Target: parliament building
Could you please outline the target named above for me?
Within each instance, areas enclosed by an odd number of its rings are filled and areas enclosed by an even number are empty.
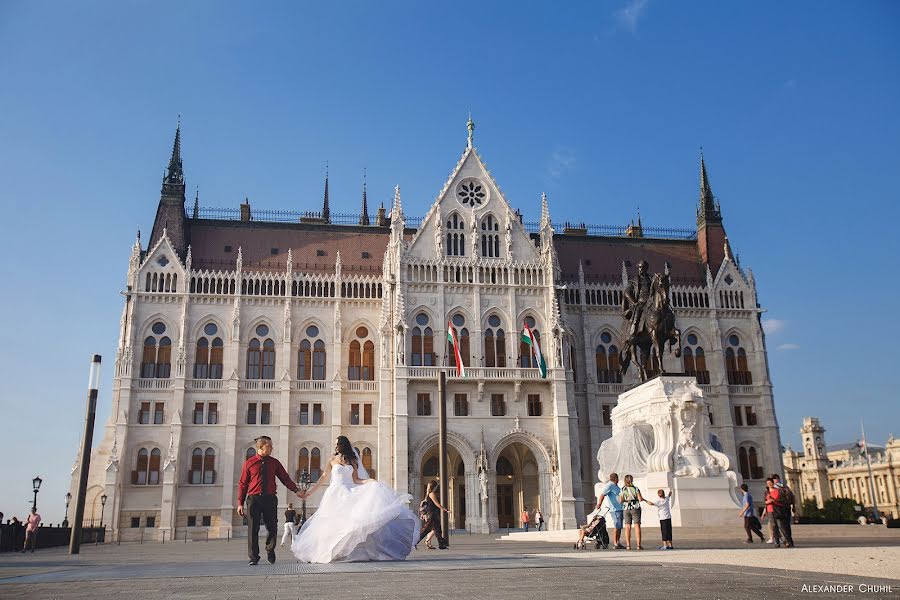
[[[754,275],[732,256],[720,209],[701,156],[698,201],[684,200],[685,215],[696,215],[696,229],[648,228],[639,220],[626,227],[562,224],[551,219],[551,199],[536,193],[529,211],[540,212],[540,221],[530,222],[504,196],[473,143],[474,124],[470,121],[464,150],[424,218],[405,215],[398,186],[390,206],[370,215],[364,186],[359,215],[332,214],[326,177],[321,211],[303,212],[255,210],[248,201],[233,209],[209,209],[187,203],[179,125],[149,239],[138,236],[128,256],[109,419],[92,456],[85,520],[104,521],[120,539],[244,536],[247,527],[236,511],[237,485],[242,464],[260,434],[272,437],[276,455],[296,481],[304,470],[315,480],[324,469],[339,434],[349,437],[371,475],[417,498],[437,471],[437,381],[440,370],[447,372],[451,526],[480,532],[518,526],[522,507],[540,508],[551,529],[574,528],[592,508],[598,446],[611,435],[611,412],[620,393],[638,384],[634,367],[623,378],[618,369],[623,288],[643,258],[654,273],[669,268],[672,282],[670,300],[681,330],[682,356],[665,355],[666,370],[695,376],[709,404],[712,445],[726,454],[760,500],[765,475],[782,469],[780,442]],[[539,343],[547,366],[546,377],[520,334],[527,323]],[[460,377],[447,341],[448,323],[456,329],[465,374]],[[279,486],[280,505],[298,501]],[[308,502],[313,512],[321,493]]]

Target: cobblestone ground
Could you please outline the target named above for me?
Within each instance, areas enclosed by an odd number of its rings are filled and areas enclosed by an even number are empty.
[[[617,597],[636,599],[721,598],[725,599],[818,597],[900,598],[900,536],[868,535],[863,528],[858,536],[795,536],[802,546],[789,550],[759,544],[745,545],[728,537],[684,540],[676,551],[574,551],[569,544],[538,541],[518,542],[498,541],[495,536],[453,536],[450,551],[416,550],[406,562],[300,565],[281,547],[277,564],[246,565],[244,540],[178,543],[161,543],[85,546],[80,556],[69,557],[63,548],[28,554],[0,555],[0,599],[96,598],[150,600],[165,598],[205,599],[368,598],[450,598],[461,600],[480,598],[536,598],[545,599]],[[837,586],[824,590],[813,586]]]

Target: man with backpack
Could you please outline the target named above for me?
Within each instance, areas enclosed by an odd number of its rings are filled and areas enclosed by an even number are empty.
[[[790,548],[794,547],[791,528],[792,522],[792,513],[795,497],[792,491],[789,487],[780,482],[780,478],[778,474],[773,474],[772,479],[774,483],[774,488],[777,492],[775,500],[775,514],[778,521],[781,534],[784,540],[784,546]]]

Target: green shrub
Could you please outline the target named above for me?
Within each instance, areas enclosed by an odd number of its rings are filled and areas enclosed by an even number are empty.
[[[802,504],[801,511],[803,516],[807,517],[811,520],[816,520],[824,518],[823,511],[819,508],[815,499],[805,499]]]
[[[848,498],[835,497],[828,500],[824,503],[823,515],[826,520],[836,522],[855,521],[855,511],[856,501],[852,499]]]

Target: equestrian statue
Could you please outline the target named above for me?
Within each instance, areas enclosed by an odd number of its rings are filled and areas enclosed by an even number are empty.
[[[681,343],[680,330],[676,327],[675,316],[669,301],[670,280],[668,262],[663,273],[657,273],[651,277],[647,272],[649,264],[644,260],[640,260],[637,276],[629,282],[623,294],[622,313],[624,320],[622,331],[626,333],[622,341],[622,348],[619,358],[619,369],[624,375],[633,359],[636,364],[641,382],[647,381],[649,372],[666,373],[663,361],[663,351],[665,344],[669,342],[669,351],[677,357],[681,356]]]

